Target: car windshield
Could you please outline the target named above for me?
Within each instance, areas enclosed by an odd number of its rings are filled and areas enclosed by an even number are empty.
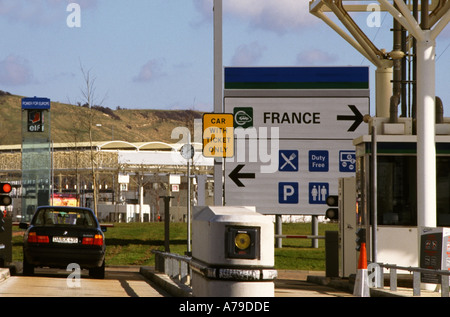
[[[81,209],[72,209],[44,208],[39,210],[34,219],[34,225],[41,225],[45,226],[50,225],[68,225],[90,227],[96,227],[96,223],[95,219],[93,215],[89,210]]]

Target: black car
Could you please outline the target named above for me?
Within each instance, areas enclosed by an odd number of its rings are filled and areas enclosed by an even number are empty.
[[[65,268],[71,263],[75,263],[79,265],[81,269],[89,269],[89,277],[98,278],[104,278],[105,266],[105,238],[103,232],[107,228],[101,228],[92,210],[88,208],[60,206],[42,206],[38,207],[30,223],[20,223],[19,227],[27,230],[24,235],[23,258],[23,271],[24,275],[33,275],[35,267],[52,267]]]

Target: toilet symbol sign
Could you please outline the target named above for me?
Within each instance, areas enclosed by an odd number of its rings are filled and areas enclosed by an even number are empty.
[[[309,185],[309,203],[312,204],[326,204],[326,198],[328,197],[329,191],[329,183],[317,182],[310,182]]]
[[[280,182],[278,185],[278,195],[279,199],[278,199],[280,204],[298,204],[299,200],[299,186],[298,182]]]

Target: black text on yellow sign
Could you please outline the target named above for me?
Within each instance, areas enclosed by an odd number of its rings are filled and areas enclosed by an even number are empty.
[[[234,137],[233,118],[233,114],[226,114],[208,113],[203,115],[203,155],[206,157],[234,157]]]

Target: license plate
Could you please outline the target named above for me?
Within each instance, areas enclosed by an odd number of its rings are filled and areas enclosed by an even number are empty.
[[[73,244],[78,243],[78,238],[76,237],[59,237],[55,236],[57,237],[53,237],[52,241],[55,243],[62,243]]]

